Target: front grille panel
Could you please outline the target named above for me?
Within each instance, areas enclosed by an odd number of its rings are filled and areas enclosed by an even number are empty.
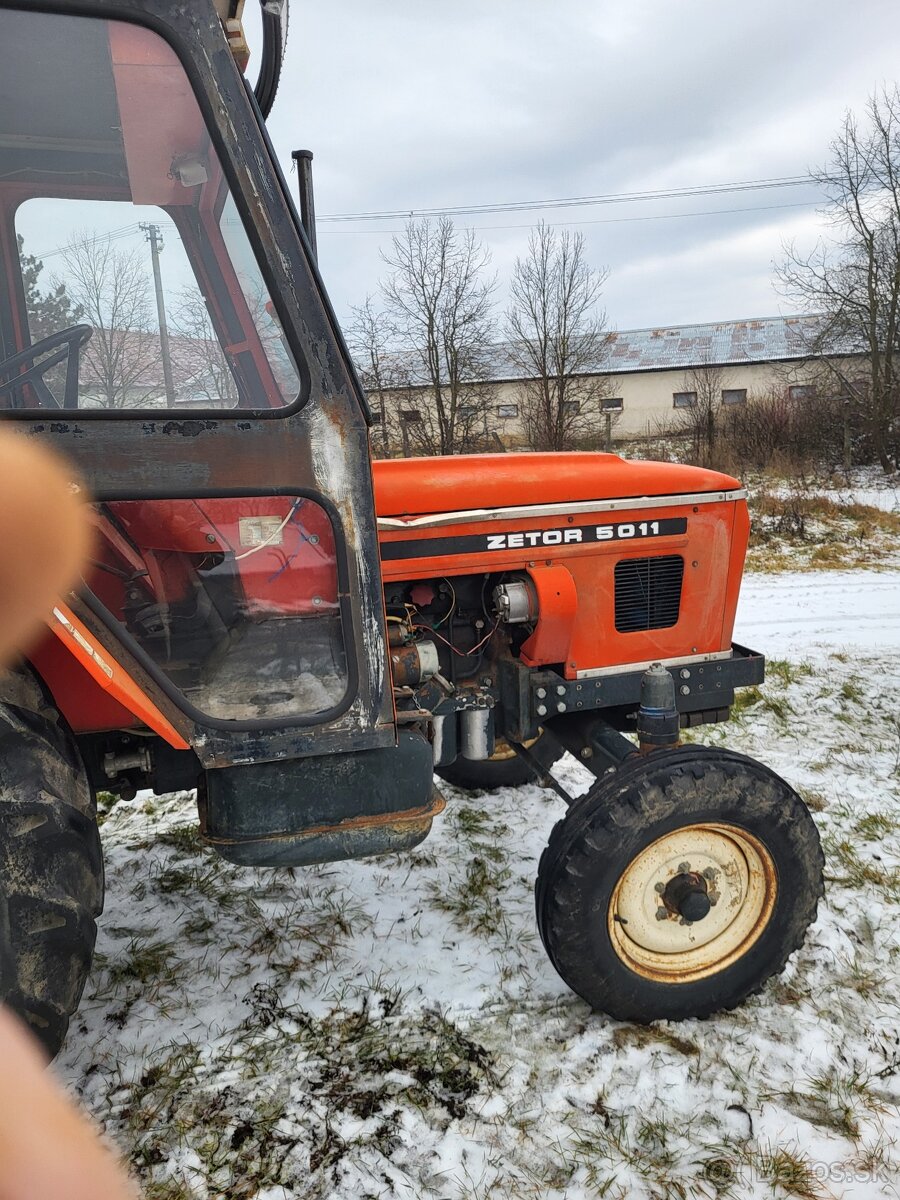
[[[618,632],[632,632],[671,627],[677,623],[679,615],[684,566],[683,557],[676,555],[622,560],[615,565],[615,627]]]

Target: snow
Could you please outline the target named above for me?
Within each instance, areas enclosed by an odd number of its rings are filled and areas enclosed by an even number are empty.
[[[897,1002],[900,955],[900,572],[888,570],[750,576],[742,594],[735,637],[772,658],[769,683],[733,722],[696,733],[764,760],[811,802],[828,854],[826,898],[805,945],[781,976],[739,1010],[707,1020],[639,1027],[591,1013],[554,975],[535,932],[531,891],[537,860],[562,804],[537,785],[469,797],[447,786],[448,809],[421,848],[396,857],[292,871],[243,870],[222,862],[193,839],[194,798],[180,795],[118,803],[105,818],[108,899],[98,941],[98,961],[57,1069],[135,1164],[151,1200],[432,1198],[436,1200],[733,1197],[832,1196],[852,1200],[898,1197],[900,1039]],[[590,776],[568,757],[556,769],[567,788],[583,791]]]
[[[743,582],[733,638],[739,643],[764,652],[767,656],[820,658],[843,648],[875,655],[882,647],[889,651],[900,649],[900,576],[896,571],[857,571],[789,572],[772,576],[748,575]]]

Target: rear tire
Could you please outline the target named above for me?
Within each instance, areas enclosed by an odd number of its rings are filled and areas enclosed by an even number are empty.
[[[485,760],[470,760],[460,756],[453,763],[437,767],[436,772],[442,779],[464,790],[492,790],[502,787],[516,787],[536,781],[530,768],[503,739],[498,739],[493,757]],[[549,770],[565,752],[552,736],[540,731],[534,742],[527,743],[527,747],[545,770]]]
[[[12,672],[0,679],[0,939],[5,926],[7,945],[0,957],[0,997],[27,1023],[52,1057],[64,1041],[70,1017],[78,1005],[90,967],[96,935],[96,919],[103,906],[103,869],[94,795],[73,736],[32,675]]]
[[[562,979],[594,1008],[619,1019],[641,1023],[702,1017],[735,1007],[783,969],[790,955],[802,944],[823,890],[823,858],[816,827],[802,800],[784,780],[758,762],[732,752],[693,746],[630,759],[610,777],[600,780],[555,827],[540,863],[536,889],[537,920],[543,944]]]

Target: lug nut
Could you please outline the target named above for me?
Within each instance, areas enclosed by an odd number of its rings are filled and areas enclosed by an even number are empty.
[[[538,705],[536,711],[538,716],[544,717],[547,713],[547,706],[543,705]]]

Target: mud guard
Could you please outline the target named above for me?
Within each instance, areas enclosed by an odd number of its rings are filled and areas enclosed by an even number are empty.
[[[226,860],[247,866],[297,866],[384,854],[412,848],[428,836],[434,816],[444,809],[444,799],[434,787],[432,750],[425,737],[402,729],[396,746],[350,753],[220,768],[207,771],[199,800],[202,835]]]

